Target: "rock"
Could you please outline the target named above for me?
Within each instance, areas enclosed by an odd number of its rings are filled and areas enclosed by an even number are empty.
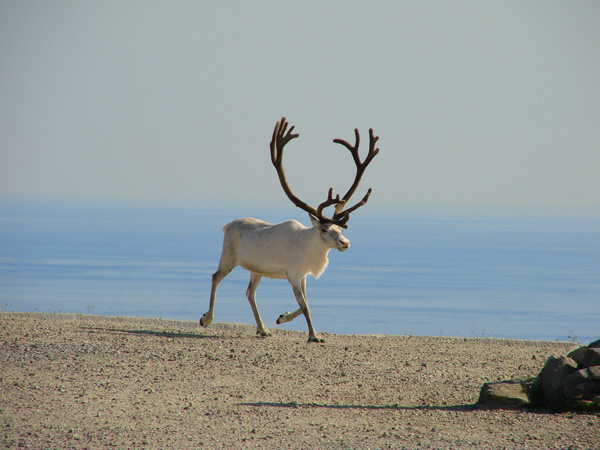
[[[567,357],[572,359],[577,363],[578,367],[582,362],[588,350],[588,346],[584,346],[576,349],[570,352],[567,356]]]
[[[480,391],[479,403],[502,407],[521,407],[530,404],[561,411],[570,410],[600,411],[600,339],[586,346],[580,347],[572,351],[565,357],[549,357],[537,377],[521,382],[514,382],[508,381],[484,384]]]
[[[516,382],[504,381],[505,382],[489,383],[485,383],[481,389],[480,393],[479,402],[483,404],[500,407],[518,408],[529,404],[530,402],[523,386],[520,382]]]
[[[580,347],[574,350],[567,355],[567,357],[573,359],[577,364],[579,368],[585,368],[600,365],[600,344],[598,344],[599,341],[595,341],[588,346]],[[598,345],[594,348],[593,345]]]
[[[597,340],[591,343],[586,347],[590,348],[600,348],[600,339]]]
[[[551,356],[547,360],[544,366],[530,390],[530,394],[534,403],[544,404],[549,407],[554,408],[562,408],[565,400],[564,391],[564,383],[569,375],[577,370],[577,363],[572,359],[568,357],[562,357],[556,358]]]
[[[564,382],[564,394],[567,400],[574,400],[578,399],[583,400],[594,400],[600,393],[600,366],[595,366],[593,367],[581,369],[569,375]]]
[[[582,361],[579,367],[582,368],[590,368],[594,366],[600,366],[600,348],[586,348],[586,351]]]

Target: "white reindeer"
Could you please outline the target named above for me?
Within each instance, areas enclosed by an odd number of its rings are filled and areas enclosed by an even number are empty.
[[[283,189],[290,200],[298,207],[309,213],[312,227],[306,227],[294,220],[273,225],[254,218],[242,218],[225,225],[223,248],[218,269],[212,276],[212,282],[209,309],[200,320],[200,325],[206,327],[213,321],[215,298],[218,285],[237,265],[251,272],[250,282],[246,292],[257,324],[257,334],[264,337],[271,335],[261,318],[256,302],[255,294],[262,277],[288,279],[300,308],[292,313],[286,312],[277,319],[277,324],[291,321],[302,313],[306,319],[309,331],[308,342],[321,342],[325,340],[314,330],[306,297],[306,276],[311,273],[316,279],[324,272],[328,264],[327,254],[332,248],[342,252],[350,248],[350,242],[342,234],[351,213],[366,203],[371,193],[370,188],[363,199],[351,208],[343,210],[347,202],[354,193],[367,166],[380,150],[374,147],[378,139],[370,129],[370,149],[365,161],[361,162],[358,153],[360,135],[355,128],[355,146],[341,139],[333,140],[349,149],[354,159],[357,170],[354,182],[342,199],[338,195],[333,198],[333,188],[329,189],[328,198],[315,209],[297,198],[288,186],[282,164],[284,145],[300,135],[292,133],[294,125],[286,132],[288,124],[285,117],[276,124],[270,146],[272,162],[276,169]],[[323,215],[323,209],[334,204],[336,209],[331,219]]]

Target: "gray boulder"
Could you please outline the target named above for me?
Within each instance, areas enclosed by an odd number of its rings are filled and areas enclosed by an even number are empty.
[[[570,352],[567,356],[575,361],[580,368],[585,368],[600,365],[600,347],[596,347],[584,346],[585,347],[580,347]],[[591,345],[595,343],[589,344]]]
[[[505,382],[489,383],[485,383],[480,392],[479,403],[489,405],[494,407],[513,408],[518,408],[528,405],[530,402],[524,387],[521,382],[517,382],[503,381]]]
[[[587,346],[580,347],[570,352],[567,356],[555,357],[549,357],[537,377],[523,382],[508,381],[496,383],[487,383],[483,385],[480,394],[479,403],[501,407],[520,407],[531,405],[557,410],[582,409],[598,411],[600,407],[600,339]]]
[[[587,346],[577,348],[569,353],[567,357],[549,358],[538,376],[528,389],[529,396],[534,404],[557,410],[576,409],[600,409],[600,339]]]
[[[600,348],[587,348],[584,357],[580,367],[589,368],[596,366],[600,366]]]
[[[534,403],[543,404],[548,407],[553,408],[561,408],[565,401],[564,390],[564,384],[566,379],[569,375],[577,370],[577,363],[572,359],[564,356],[557,358],[551,356],[547,360],[543,368],[539,374],[532,387],[530,394]]]
[[[591,400],[600,395],[600,366],[592,366],[594,367],[585,368],[575,371],[567,377],[564,383],[564,393],[567,400]]]

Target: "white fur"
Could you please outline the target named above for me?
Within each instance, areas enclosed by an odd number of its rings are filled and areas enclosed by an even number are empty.
[[[209,310],[200,320],[201,326],[208,326],[214,318],[214,306],[217,287],[221,280],[238,265],[252,272],[247,292],[247,296],[254,314],[257,325],[257,333],[264,337],[270,335],[261,318],[256,305],[255,292],[262,277],[277,278],[287,278],[291,285],[300,308],[293,313],[286,312],[280,316],[277,323],[291,321],[301,313],[305,315],[309,330],[309,341],[323,342],[322,338],[314,331],[305,294],[306,276],[311,273],[316,279],[324,272],[328,264],[328,252],[333,248],[343,251],[349,248],[350,242],[342,234],[342,228],[332,224],[321,224],[310,215],[313,227],[306,227],[297,221],[292,220],[276,224],[270,224],[257,219],[249,218],[236,219],[222,228],[225,233],[222,252],[218,270],[213,275]]]

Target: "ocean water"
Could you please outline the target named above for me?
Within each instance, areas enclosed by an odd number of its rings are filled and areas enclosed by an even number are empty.
[[[347,252],[330,251],[328,269],[319,279],[307,278],[307,297],[317,331],[350,334],[380,334],[515,338],[588,342],[600,337],[600,208],[571,209],[398,207],[391,211],[369,206],[353,215],[345,234],[353,244]],[[0,205],[0,311],[67,312],[196,320],[208,309],[211,275],[217,268],[222,242],[222,225],[238,217],[254,216],[273,223],[291,218],[310,224],[301,210],[285,205],[278,210],[210,207],[180,207],[95,205],[91,206],[3,201]],[[249,273],[238,267],[219,286],[214,321],[255,323],[245,295]],[[274,321],[282,312],[298,309],[288,281],[263,279],[257,294],[259,308],[267,327],[278,328]],[[306,330],[305,319],[301,316],[281,328]]]

